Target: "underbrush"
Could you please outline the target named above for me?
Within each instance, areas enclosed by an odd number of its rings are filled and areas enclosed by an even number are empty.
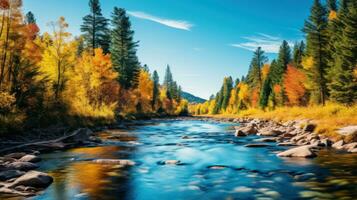
[[[357,105],[351,106],[345,106],[337,104],[332,103],[328,103],[324,106],[320,106],[296,107],[280,107],[275,109],[271,111],[267,111],[256,109],[250,109],[242,111],[237,114],[231,114],[209,115],[214,117],[231,118],[235,118],[246,117],[266,119],[271,120],[284,122],[289,120],[310,119],[317,123],[317,127],[316,132],[320,134],[324,134],[330,137],[335,137],[336,139],[339,137],[336,133],[336,130],[342,127],[352,125],[357,125]]]

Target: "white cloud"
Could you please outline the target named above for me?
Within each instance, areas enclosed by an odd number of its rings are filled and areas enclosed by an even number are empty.
[[[128,11],[127,13],[132,16],[138,18],[147,20],[159,23],[166,26],[178,29],[190,31],[191,29],[194,25],[189,22],[181,20],[175,20],[162,18],[148,14],[143,12],[137,11]]]
[[[262,33],[258,33],[257,35],[246,37],[241,37],[247,41],[239,43],[233,44],[231,44],[231,46],[244,49],[251,51],[255,51],[258,47],[260,47],[267,53],[278,53],[279,51],[280,46],[283,40],[279,37],[273,36],[266,34]],[[293,42],[288,41],[289,45],[292,46]]]

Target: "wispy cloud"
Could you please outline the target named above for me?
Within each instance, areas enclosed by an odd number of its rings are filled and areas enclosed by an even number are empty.
[[[174,28],[183,30],[190,31],[191,29],[194,25],[191,23],[187,21],[181,20],[177,20],[161,18],[156,16],[151,15],[147,13],[138,11],[128,11],[127,13],[132,16],[138,18],[147,20],[162,24],[163,25]]]
[[[239,43],[231,44],[231,46],[240,48],[245,49],[250,51],[254,51],[259,47],[261,47],[265,52],[270,53],[277,53],[279,52],[279,48],[283,40],[279,37],[274,36],[267,34],[261,33],[255,34],[257,35],[246,37],[242,37],[242,38],[247,41]],[[293,45],[293,42],[288,41],[289,45]]]

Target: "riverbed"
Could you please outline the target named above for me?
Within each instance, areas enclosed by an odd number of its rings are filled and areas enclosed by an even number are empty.
[[[289,147],[281,147],[272,142],[266,147],[247,148],[243,145],[254,143],[260,136],[234,137],[234,132],[232,127],[238,124],[209,121],[189,120],[174,120],[160,120],[142,121],[125,129],[109,130],[98,133],[104,142],[100,145],[78,148],[41,155],[42,159],[39,170],[48,173],[54,177],[54,183],[41,194],[31,199],[37,200],[96,199],[134,199],[138,200],[157,199],[293,199],[357,199],[357,155],[341,153],[331,150],[321,150],[317,158],[313,159],[297,158],[281,158],[276,156],[277,152],[287,149]],[[123,167],[119,165],[107,165],[90,162],[94,159],[128,159],[136,162],[135,166]],[[179,164],[163,164],[168,160],[178,160]]]

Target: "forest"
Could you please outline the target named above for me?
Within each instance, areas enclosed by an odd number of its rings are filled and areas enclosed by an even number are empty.
[[[176,115],[187,114],[188,102],[181,97],[181,88],[174,80],[169,66],[167,66],[165,77],[161,84],[157,71],[150,72],[147,65],[141,64],[136,54],[139,42],[135,41],[131,23],[125,9],[115,7],[109,20],[102,15],[100,0],[89,0],[89,14],[83,17],[83,22],[80,28],[82,35],[74,37],[68,30],[69,25],[64,17],[60,17],[57,21],[48,23],[50,32],[41,33],[34,12],[22,13],[22,0],[0,0],[0,130],[2,134],[14,131],[21,131],[34,128],[44,128],[52,124],[67,126],[94,125],[111,123],[118,119],[148,116]]]
[[[253,54],[247,75],[234,80],[231,76],[224,78],[222,87],[216,95],[212,95],[209,101],[203,103],[190,106],[190,111],[197,115],[238,114],[253,110],[263,113],[284,108],[285,113],[280,113],[281,117],[291,112],[288,108],[297,107],[302,109],[295,109],[296,112],[306,112],[310,108],[319,108],[312,111],[327,110],[332,106],[335,111],[329,115],[334,115],[340,110],[356,110],[357,92],[357,1],[345,0],[338,1],[334,0],[328,0],[325,5],[318,0],[314,0],[309,17],[306,21],[302,30],[306,36],[305,40],[296,42],[292,49],[287,41],[283,41],[276,59],[269,61],[263,49],[259,47]]]

